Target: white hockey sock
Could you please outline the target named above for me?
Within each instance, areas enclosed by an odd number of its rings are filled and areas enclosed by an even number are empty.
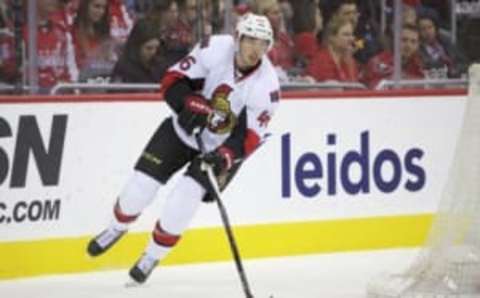
[[[206,191],[199,183],[189,176],[181,176],[170,194],[167,198],[160,217],[161,227],[169,233],[176,235],[181,235],[186,228],[187,228],[201,203],[202,198]]]
[[[118,201],[118,206],[122,214],[129,216],[138,216],[154,199],[161,184],[156,180],[148,175],[136,170],[127,182],[119,196]]]
[[[173,190],[165,203],[159,222],[160,227],[156,227],[156,231],[161,231],[165,234],[158,237],[160,238],[167,239],[165,245],[161,245],[156,241],[152,237],[145,251],[149,255],[157,259],[163,259],[173,247],[174,243],[169,243],[175,235],[179,238],[190,223],[196,211],[201,204],[201,200],[205,193],[204,188],[189,176],[181,176]]]
[[[119,222],[115,216],[113,216],[113,217],[110,224],[109,228],[112,229],[118,230],[120,231],[124,231],[128,229],[128,223]]]
[[[171,250],[174,247],[170,247],[159,245],[151,238],[144,252],[155,259],[160,260],[164,258]]]

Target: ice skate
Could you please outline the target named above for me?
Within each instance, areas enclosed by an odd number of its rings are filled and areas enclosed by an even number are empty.
[[[132,279],[130,283],[127,283],[127,286],[131,286],[140,285],[144,283],[148,278],[153,270],[156,266],[158,264],[159,260],[145,253],[142,256],[129,271],[129,275],[131,279]]]
[[[128,230],[123,230],[117,229],[113,227],[109,227],[103,231],[89,242],[87,249],[88,254],[93,257],[97,256],[105,252],[119,240]]]

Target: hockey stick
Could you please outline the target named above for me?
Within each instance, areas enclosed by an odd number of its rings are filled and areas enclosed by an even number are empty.
[[[239,275],[244,293],[247,298],[252,298],[254,297],[251,292],[248,280],[244,270],[241,258],[237,244],[232,230],[227,212],[221,198],[219,186],[217,182],[211,166],[207,165],[206,164],[205,169],[209,181],[214,191],[214,197],[218,207],[227,237],[229,242],[230,248],[233,255],[237,271]],[[201,132],[197,132],[195,135],[196,141],[201,153],[204,154],[206,153],[204,144],[201,138]]]

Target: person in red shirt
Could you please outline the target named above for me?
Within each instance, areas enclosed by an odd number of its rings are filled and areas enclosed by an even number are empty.
[[[359,74],[357,64],[353,57],[354,45],[354,30],[353,25],[348,19],[339,17],[333,17],[327,25],[325,34],[325,45],[313,58],[306,70],[306,75],[313,77],[316,81],[359,82]]]
[[[69,59],[72,55],[68,46],[68,37],[64,27],[54,22],[50,22],[43,25],[39,25],[37,36],[38,40],[37,47],[39,85],[40,87],[49,88],[60,82],[70,82],[72,78],[71,76],[70,69],[74,68]],[[27,31],[25,34],[28,35]]]
[[[293,29],[295,33],[293,37],[294,47],[297,58],[302,65],[308,65],[317,52],[320,50],[323,27],[323,19],[322,12],[319,5],[318,0],[305,0],[301,1],[296,1],[292,3],[293,11],[293,19],[292,21]]]
[[[133,26],[134,22],[134,18],[130,14],[127,9],[124,3],[120,0],[108,0],[109,4],[109,11],[110,33],[112,37],[116,39],[121,43],[125,43]],[[65,5],[63,12],[65,16],[66,22],[69,26],[72,26],[79,10],[80,4],[83,0],[69,0]]]
[[[59,82],[70,82],[72,78],[71,72],[74,67],[72,61],[73,54],[68,46],[68,33],[65,27],[62,23],[56,21],[55,14],[60,7],[57,0],[39,0],[37,3],[37,19],[38,17],[37,41],[38,84],[41,89],[40,92],[45,92]],[[22,71],[21,67],[16,65],[14,53],[15,46],[13,35],[10,39],[3,40],[3,48],[6,48],[9,54],[5,59],[4,65],[7,77],[14,81],[21,80]],[[27,25],[23,26],[23,39],[28,48],[29,33]]]
[[[419,54],[419,33],[417,27],[410,24],[404,24],[401,35],[401,50],[402,72],[402,79],[421,79],[425,77],[421,60]],[[372,58],[368,61],[364,78],[364,83],[368,85],[369,88],[375,88],[382,79],[389,79],[392,77],[394,70],[393,66],[394,62],[394,55],[392,50],[385,50]]]
[[[119,42],[121,43],[125,43],[132,28],[133,28],[134,22],[122,0],[109,0],[110,4],[110,24],[111,36]]]
[[[261,15],[265,15],[269,20],[274,32],[274,43],[271,49],[269,50],[268,55],[273,65],[278,67],[285,73],[294,67],[295,64],[294,59],[294,45],[292,40],[283,27],[283,15],[279,4],[277,0],[265,0],[257,2],[257,13]]]
[[[421,0],[403,0],[403,3],[406,5],[413,7],[417,7],[421,5],[422,4]]]
[[[325,14],[325,18],[327,22],[334,16],[348,19],[353,24],[355,40],[354,45],[354,57],[357,62],[362,65],[366,64],[370,58],[377,54],[381,47],[379,40],[379,25],[375,17],[375,12],[371,6],[372,2],[370,1],[346,0],[337,0],[335,1],[327,1],[330,3],[324,6]]]
[[[78,11],[73,24],[72,31],[76,62],[80,72],[79,81],[85,81],[89,79],[108,76],[110,74],[117,59],[117,52],[118,44],[111,35],[110,16],[110,1],[106,0],[84,0],[79,3]]]

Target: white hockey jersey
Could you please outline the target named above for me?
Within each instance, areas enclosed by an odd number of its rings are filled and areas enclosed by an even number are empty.
[[[186,76],[193,81],[203,80],[203,88],[199,91],[208,101],[215,101],[219,99],[226,99],[233,118],[238,119],[242,111],[246,111],[246,123],[238,123],[234,125],[246,125],[246,136],[253,137],[259,143],[266,137],[268,123],[272,117],[279,103],[279,91],[280,87],[278,78],[274,68],[266,55],[264,55],[258,67],[248,74],[241,76],[235,65],[235,59],[236,45],[233,37],[229,35],[214,35],[199,44],[184,58],[170,68],[168,72],[174,72],[182,76]],[[214,117],[213,124],[204,129],[201,136],[207,152],[214,150],[225,142],[232,132],[221,125],[216,126]],[[175,114],[174,125],[175,131],[182,141],[191,147],[199,150],[194,136],[189,135],[179,126]],[[252,148],[245,148],[247,153]],[[221,106],[225,107],[225,101]],[[215,102],[210,103],[215,106]]]

